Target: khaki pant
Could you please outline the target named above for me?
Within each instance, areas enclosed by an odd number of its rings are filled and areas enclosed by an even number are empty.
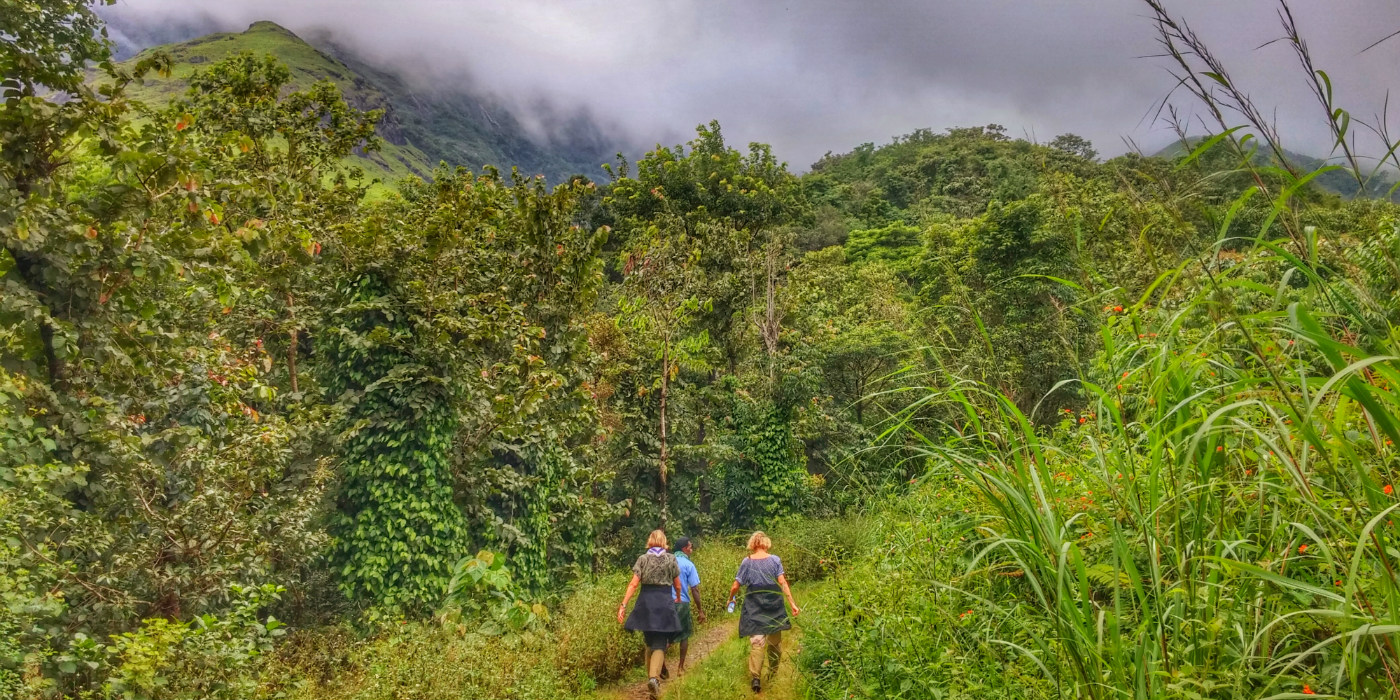
[[[664,665],[666,652],[663,648],[662,650],[649,650],[648,655],[648,678],[659,678]]]
[[[748,670],[752,678],[759,678],[763,666],[765,651],[769,664],[769,672],[770,677],[776,670],[781,656],[781,648],[782,632],[778,631],[767,635],[755,635],[750,637],[750,650],[748,660]]]

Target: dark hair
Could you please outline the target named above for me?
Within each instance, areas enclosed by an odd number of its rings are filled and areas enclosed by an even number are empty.
[[[676,539],[673,551],[678,552],[682,551],[692,543],[691,538],[683,536]]]

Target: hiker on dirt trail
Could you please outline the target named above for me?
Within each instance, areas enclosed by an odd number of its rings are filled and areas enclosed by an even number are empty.
[[[693,541],[688,537],[681,537],[676,540],[674,551],[680,571],[681,591],[681,600],[676,606],[681,631],[672,637],[672,642],[679,645],[678,673],[684,673],[688,650],[688,642],[693,633],[694,625],[692,609],[701,624],[705,623],[706,617],[698,597],[698,588],[701,581],[697,568],[689,557],[693,552]],[[663,665],[662,679],[667,676]]]
[[[791,628],[788,612],[784,605],[784,596],[790,606],[792,617],[801,613],[792,594],[780,559],[769,552],[772,546],[770,538],[763,531],[757,531],[749,539],[747,545],[750,555],[740,562],[735,580],[731,588],[729,601],[732,605],[741,586],[747,587],[739,624],[739,635],[750,639],[748,663],[752,690],[756,693],[761,690],[760,676],[766,652],[769,665],[767,676],[771,677],[780,661],[782,632]]]
[[[664,530],[651,531],[647,542],[648,550],[636,559],[633,569],[634,575],[629,583],[617,613],[618,622],[630,631],[642,631],[649,654],[647,659],[648,689],[653,699],[660,696],[660,676],[664,665],[666,649],[673,635],[681,631],[677,610],[682,590],[679,566],[675,557],[667,551],[667,540]],[[626,606],[640,585],[641,591],[629,617],[626,613]]]

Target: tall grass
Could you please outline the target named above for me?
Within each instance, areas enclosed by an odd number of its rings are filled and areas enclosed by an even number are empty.
[[[832,697],[986,696],[1283,698],[1311,696],[1400,697],[1400,542],[1395,525],[1400,475],[1400,350],[1395,299],[1380,291],[1400,286],[1394,230],[1346,231],[1294,201],[1325,170],[1295,173],[1269,124],[1189,26],[1150,0],[1165,53],[1180,69],[1181,82],[1219,123],[1221,137],[1206,139],[1185,165],[1211,147],[1232,148],[1253,184],[1227,212],[1216,245],[1161,277],[1130,307],[1102,319],[1099,348],[1082,375],[1055,388],[1083,396],[1083,409],[1055,419],[1023,413],[1011,399],[986,386],[945,376],[909,407],[894,430],[915,438],[931,480],[885,519],[885,546],[861,571],[840,583],[831,617],[805,660],[820,694]],[[1362,188],[1371,180],[1348,140],[1351,118],[1333,102],[1329,78],[1314,66],[1287,4],[1279,3],[1285,34],[1326,110],[1343,159]],[[1273,204],[1255,240],[1225,240],[1235,213],[1260,193]],[[1378,285],[1358,252],[1381,256],[1392,278]],[[1257,158],[1253,139],[1262,139],[1273,160]],[[1243,130],[1228,124],[1230,114],[1245,118]]]
[[[1394,486],[1400,479],[1400,350],[1394,330],[1366,330],[1365,298],[1360,287],[1336,280],[1274,243],[1263,242],[1236,261],[1213,255],[1165,275],[1138,304],[1105,320],[1094,368],[1072,383],[1088,399],[1083,409],[1046,426],[985,385],[953,380],[934,388],[908,408],[899,429],[914,434],[934,482],[896,510],[886,528],[885,548],[866,574],[879,582],[904,577],[885,597],[848,580],[843,601],[848,633],[821,652],[845,664],[862,655],[910,663],[909,677],[943,662],[936,648],[982,649],[971,656],[1020,662],[1049,684],[1023,683],[1040,694],[1091,697],[1288,697],[1311,692],[1356,697],[1400,696],[1400,595]],[[852,669],[849,679],[888,694],[901,672]],[[926,428],[930,416],[947,416],[938,430]],[[924,601],[899,600],[897,588]],[[906,653],[900,647],[934,647]]]
[[[345,624],[300,630],[275,651],[263,673],[259,697],[317,700],[380,700],[384,698],[514,700],[587,696],[597,689],[621,681],[640,670],[644,647],[640,634],[627,632],[616,622],[616,607],[632,574],[618,571],[575,583],[552,603],[548,625],[528,632],[486,636],[477,630],[480,620],[457,621],[444,618],[392,625],[367,635]],[[728,587],[744,551],[722,537],[699,537],[693,558],[702,575],[700,600],[712,624],[723,623]]]
[[[980,387],[959,384],[926,399],[962,411],[966,421],[954,439],[924,442],[924,453],[938,467],[955,470],[980,495],[989,517],[975,529],[981,538],[968,569],[1013,572],[1021,582],[1016,598],[1027,597],[1052,624],[1032,654],[1058,683],[1088,697],[1156,697],[1185,691],[1176,683],[1227,687],[1232,698],[1327,687],[1343,694],[1398,693],[1396,635],[1400,631],[1394,538],[1397,427],[1400,423],[1400,355],[1390,338],[1380,339],[1378,352],[1361,349],[1338,337],[1346,318],[1312,312],[1305,300],[1243,314],[1219,301],[1220,289],[1251,288],[1246,266],[1217,272],[1215,282],[1172,314],[1130,314],[1105,328],[1104,368],[1117,375],[1111,384],[1081,383],[1093,399],[1082,425],[1071,420],[1047,436],[1009,401]],[[1195,315],[1219,314],[1218,324],[1195,331],[1184,328]],[[1289,257],[1275,252],[1256,258],[1255,265],[1288,265]]]

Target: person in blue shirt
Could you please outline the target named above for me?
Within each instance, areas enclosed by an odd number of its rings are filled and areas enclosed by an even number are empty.
[[[678,673],[684,673],[688,649],[688,642],[693,632],[694,624],[692,617],[692,607],[701,624],[705,623],[706,617],[698,597],[698,590],[701,580],[696,567],[689,557],[693,552],[694,544],[689,537],[681,537],[676,540],[674,552],[680,570],[681,600],[675,605],[680,622],[681,630],[673,636],[671,641],[679,645]]]

